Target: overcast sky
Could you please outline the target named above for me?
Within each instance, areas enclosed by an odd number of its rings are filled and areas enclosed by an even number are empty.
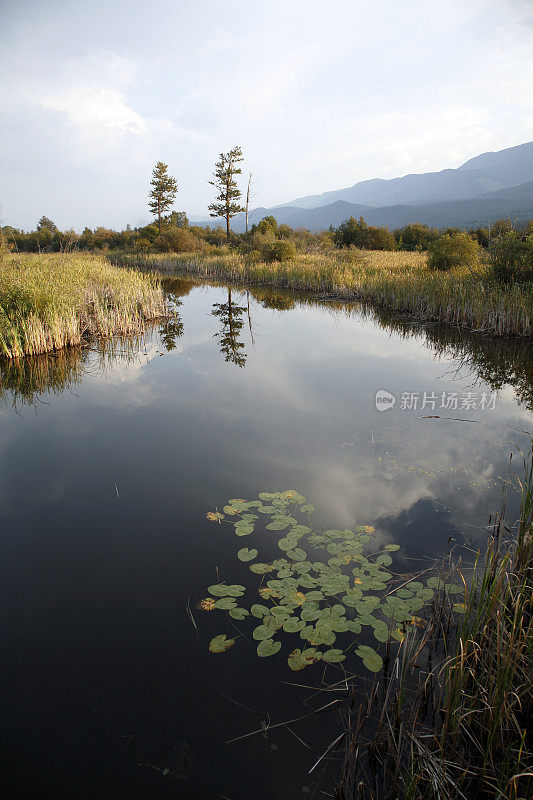
[[[204,215],[213,193],[207,182],[218,153],[240,143],[255,178],[254,206],[270,206],[301,196],[352,185],[359,180],[455,167],[479,153],[533,140],[533,0],[191,0],[0,0],[0,221],[29,230],[44,213],[62,227],[139,225],[149,220],[146,198],[153,163],[163,159],[180,184],[175,209]]]

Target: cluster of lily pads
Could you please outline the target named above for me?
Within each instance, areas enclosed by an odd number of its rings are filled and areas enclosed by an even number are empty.
[[[283,633],[297,635],[303,642],[288,655],[290,669],[299,670],[318,661],[337,663],[345,660],[345,651],[354,644],[353,640],[344,650],[335,646],[338,634],[351,633],[358,636],[366,626],[378,642],[386,642],[391,637],[401,640],[405,634],[405,625],[422,621],[414,615],[429,601],[440,587],[439,578],[431,577],[424,583],[413,579],[394,589],[389,588],[394,576],[385,569],[392,564],[391,552],[398,550],[400,545],[388,544],[378,549],[371,547],[373,527],[365,525],[349,530],[318,530],[311,527],[310,518],[316,508],[294,489],[281,492],[261,492],[256,500],[233,499],[219,512],[208,512],[207,517],[214,522],[232,524],[237,537],[250,536],[263,519],[267,530],[281,535],[277,542],[281,557],[268,562],[260,562],[258,548],[241,547],[237,553],[238,560],[248,564],[251,572],[262,577],[256,592],[263,602],[254,601],[248,608],[242,602],[247,588],[243,585],[219,583],[208,587],[209,596],[199,602],[198,607],[206,611],[219,610],[226,612],[232,619],[240,621],[251,616],[257,623],[253,631],[258,656],[267,657],[279,652],[283,643],[276,637]],[[369,670],[376,672],[382,668],[382,658],[371,646],[359,645],[354,650]],[[210,641],[210,652],[220,653],[229,649],[236,641],[222,633]],[[461,593],[461,586],[446,584],[449,594]],[[314,560],[309,550],[324,552],[324,560]],[[302,524],[295,515],[300,512],[309,524]]]

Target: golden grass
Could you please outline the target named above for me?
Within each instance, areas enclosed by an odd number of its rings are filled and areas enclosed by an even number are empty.
[[[338,251],[328,254],[301,254],[293,261],[268,263],[252,261],[241,254],[201,255],[197,254],[161,255],[121,254],[114,257],[116,263],[126,266],[155,270],[164,274],[186,271],[207,278],[219,278],[246,284],[272,286],[344,298],[369,301],[392,310],[410,314],[421,320],[433,320],[499,336],[514,335],[526,337],[533,335],[533,283],[503,285],[490,281],[483,276],[473,275],[466,269],[447,273],[428,269],[426,255],[422,253],[376,251],[355,253]]]
[[[129,335],[141,332],[147,320],[168,316],[168,311],[163,291],[155,277],[141,274],[135,270],[119,270],[103,258],[90,255],[47,254],[43,255],[4,255],[0,264],[0,353],[10,359],[15,359],[28,355],[36,355],[74,345],[80,345],[92,337],[108,337],[115,334]]]

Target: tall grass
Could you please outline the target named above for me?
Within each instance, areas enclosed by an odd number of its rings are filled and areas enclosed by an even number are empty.
[[[421,320],[431,320],[501,336],[512,335],[528,337],[533,335],[533,283],[501,284],[470,273],[467,269],[448,272],[435,271],[428,268],[425,254],[415,253],[376,251],[345,254],[341,251],[328,254],[301,254],[295,260],[269,263],[254,261],[241,254],[204,255],[192,254],[169,255],[117,254],[112,257],[120,265],[153,270],[166,274],[185,271],[207,278],[217,278],[242,283],[286,288],[292,290],[301,290],[348,299],[367,300],[389,309],[410,314]]]
[[[455,610],[445,591],[441,591],[425,629],[410,628],[390,667],[382,686],[375,682],[363,704],[357,701],[354,687],[346,720],[347,747],[342,776],[336,797],[343,800],[495,800],[527,800],[533,796],[533,589],[533,463],[530,458],[521,487],[522,507],[517,537],[510,540],[503,510],[494,523],[486,552],[480,557],[471,579],[465,582],[465,602],[458,607],[463,613],[461,622],[455,627]]]
[[[116,334],[128,335],[142,332],[147,320],[169,315],[164,294],[157,280],[152,276],[141,275],[137,270],[119,270],[103,258],[90,255],[4,255],[0,264],[0,354],[10,359],[17,359],[27,355],[36,355],[74,345],[80,345],[92,337],[106,337]]]

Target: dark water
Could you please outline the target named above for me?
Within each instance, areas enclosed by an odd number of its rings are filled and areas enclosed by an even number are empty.
[[[291,674],[283,650],[272,658],[258,659],[248,623],[233,623],[245,634],[227,654],[211,655],[207,648],[212,635],[235,632],[224,613],[205,614],[194,607],[216,580],[250,584],[248,568],[234,557],[243,542],[227,527],[208,521],[205,515],[234,497],[255,498],[259,491],[297,489],[316,506],[314,525],[343,528],[371,524],[378,543],[400,543],[393,568],[399,572],[424,568],[453,541],[460,545],[483,543],[489,514],[499,509],[511,451],[527,450],[532,422],[532,348],[422,328],[357,309],[299,302],[285,295],[194,285],[183,280],[168,285],[180,317],[137,343],[125,342],[25,363],[18,368],[3,366],[0,417],[1,576],[2,798],[228,798],[234,800],[299,797],[316,776],[306,774],[341,729],[336,713],[297,723],[294,734],[283,727],[227,745],[225,741],[260,728],[263,719],[275,723],[305,714],[319,705],[310,690],[287,685],[290,681],[316,687],[322,678],[322,666]],[[402,409],[401,394],[436,394],[435,408]],[[374,395],[381,388],[397,396],[395,408],[377,412]],[[439,408],[442,393],[460,393],[457,410]],[[476,409],[459,407],[465,391],[476,396]],[[516,518],[518,503],[511,491],[508,517]],[[186,610],[189,603],[198,628],[196,632]],[[468,420],[425,419],[426,415]]]

